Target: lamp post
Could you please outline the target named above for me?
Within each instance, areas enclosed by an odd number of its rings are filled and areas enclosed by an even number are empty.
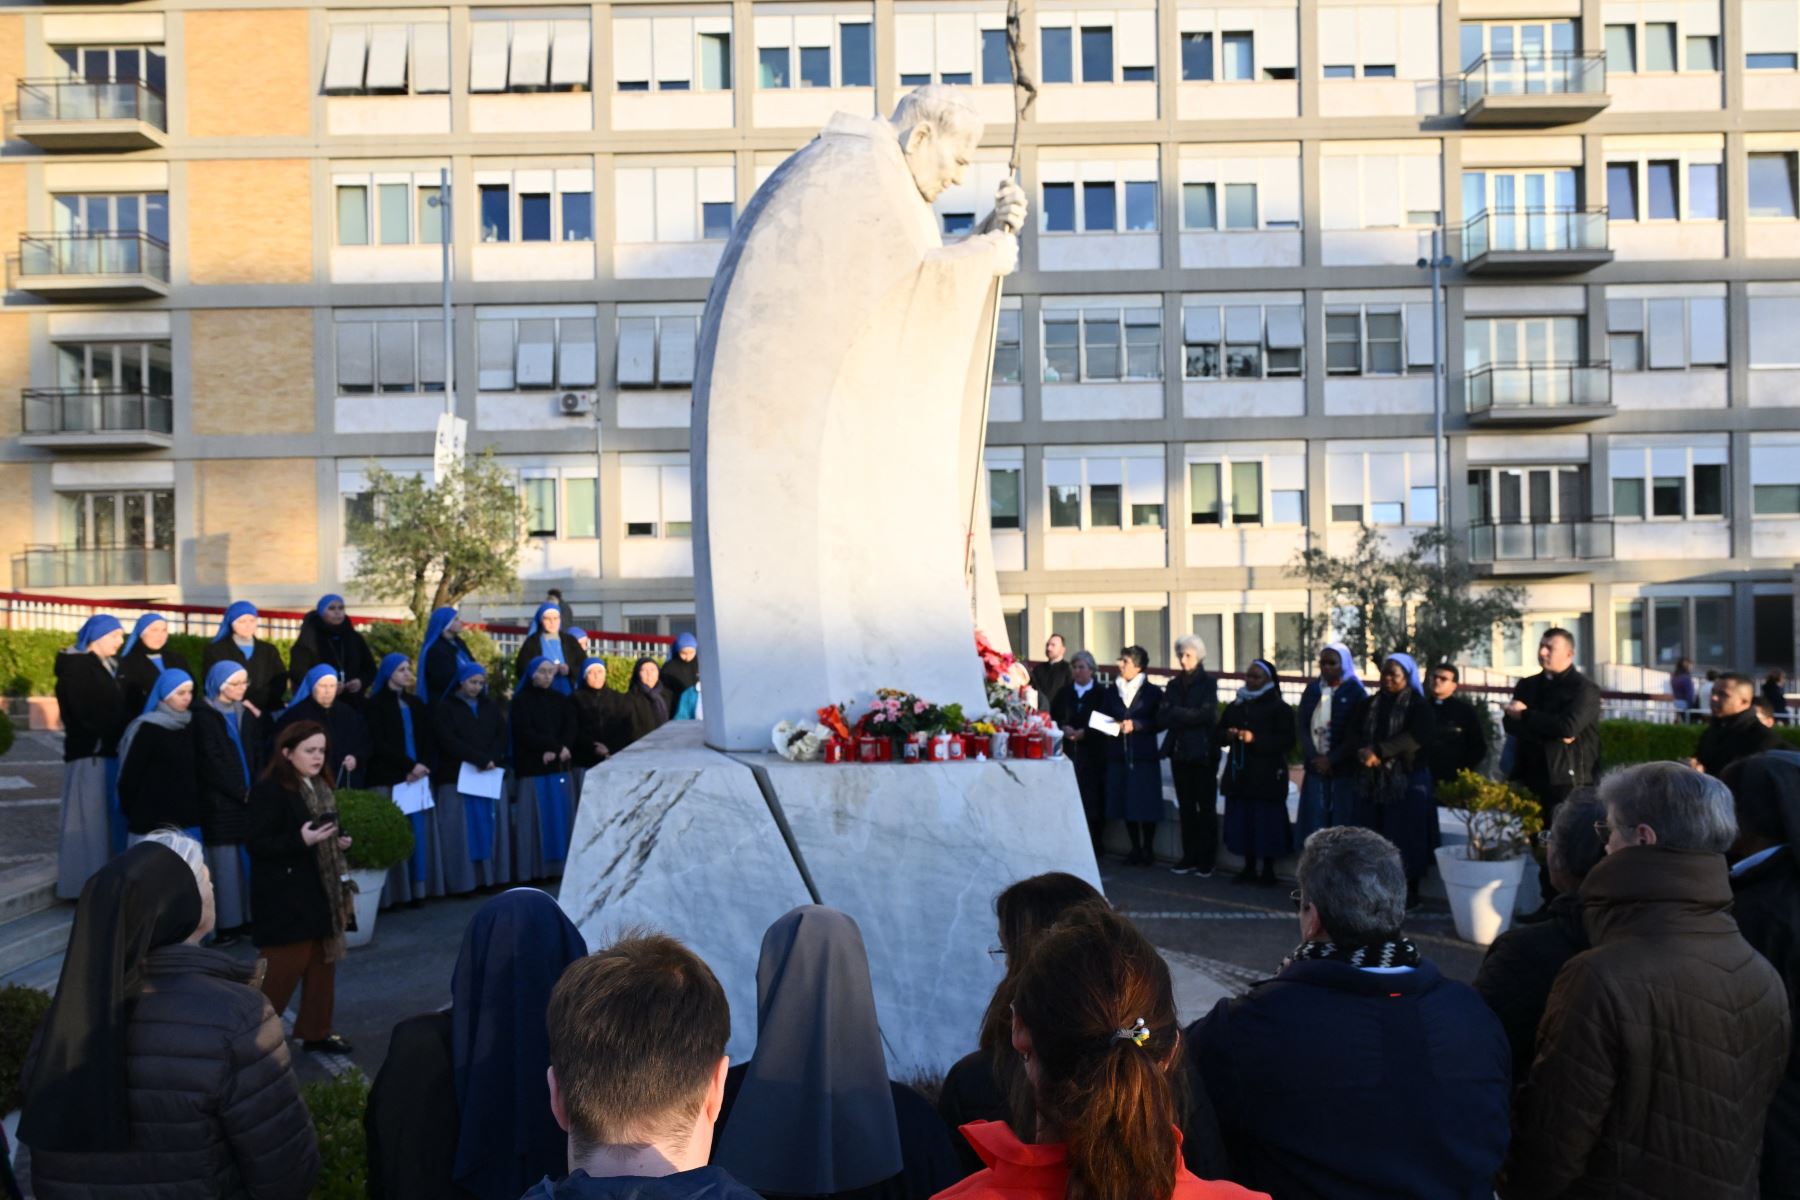
[[[440,183],[437,195],[427,198],[427,205],[440,211],[442,337],[444,359],[443,378],[445,395],[444,410],[438,419],[433,454],[434,483],[441,483],[463,457],[467,430],[466,422],[455,416],[454,345],[451,294],[451,245],[453,230],[451,185],[447,168],[440,168]]]
[[[1449,495],[1448,469],[1444,430],[1447,378],[1446,366],[1444,362],[1445,320],[1442,272],[1454,264],[1452,257],[1444,251],[1444,231],[1442,225],[1432,230],[1430,257],[1417,260],[1417,268],[1430,271],[1431,285],[1434,384],[1434,473],[1436,477],[1437,521],[1440,531],[1448,528],[1447,510]],[[1445,546],[1440,542],[1438,555],[1441,566],[1445,560]]]

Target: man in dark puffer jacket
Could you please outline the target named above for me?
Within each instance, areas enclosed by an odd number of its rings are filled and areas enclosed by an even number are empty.
[[[247,1197],[257,1200],[303,1200],[320,1174],[317,1138],[292,1071],[280,1020],[250,980],[248,965],[197,944],[214,924],[210,884],[198,842],[165,830],[110,863],[85,890],[55,1003],[32,1050],[20,1139],[30,1145],[30,1185],[37,1200],[188,1200]],[[187,898],[166,898],[185,880]],[[192,896],[196,879],[204,904]]]

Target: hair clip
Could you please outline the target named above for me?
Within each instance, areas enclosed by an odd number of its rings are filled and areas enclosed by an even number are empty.
[[[1144,1018],[1140,1017],[1136,1021],[1134,1026],[1124,1029],[1116,1030],[1113,1036],[1113,1041],[1128,1040],[1141,1048],[1149,1039],[1150,1033]]]

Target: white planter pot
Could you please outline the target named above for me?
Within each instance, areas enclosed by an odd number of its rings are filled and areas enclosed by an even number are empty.
[[[1473,861],[1463,857],[1464,846],[1443,846],[1435,852],[1457,934],[1463,940],[1480,945],[1489,945],[1510,926],[1522,876],[1529,859],[1523,856],[1503,861]]]
[[[353,899],[357,930],[346,933],[346,946],[357,947],[369,944],[373,938],[381,894],[389,872],[382,869],[361,869],[353,868],[348,872],[357,889]]]

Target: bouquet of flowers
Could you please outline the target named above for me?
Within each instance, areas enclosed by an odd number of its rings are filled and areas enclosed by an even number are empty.
[[[819,708],[816,713],[820,725],[837,737],[846,740],[852,739],[853,735],[842,704],[833,704]]]
[[[824,755],[824,746],[831,738],[832,730],[808,720],[793,722],[784,720],[778,723],[772,731],[773,748],[786,760],[797,762],[821,760]]]

